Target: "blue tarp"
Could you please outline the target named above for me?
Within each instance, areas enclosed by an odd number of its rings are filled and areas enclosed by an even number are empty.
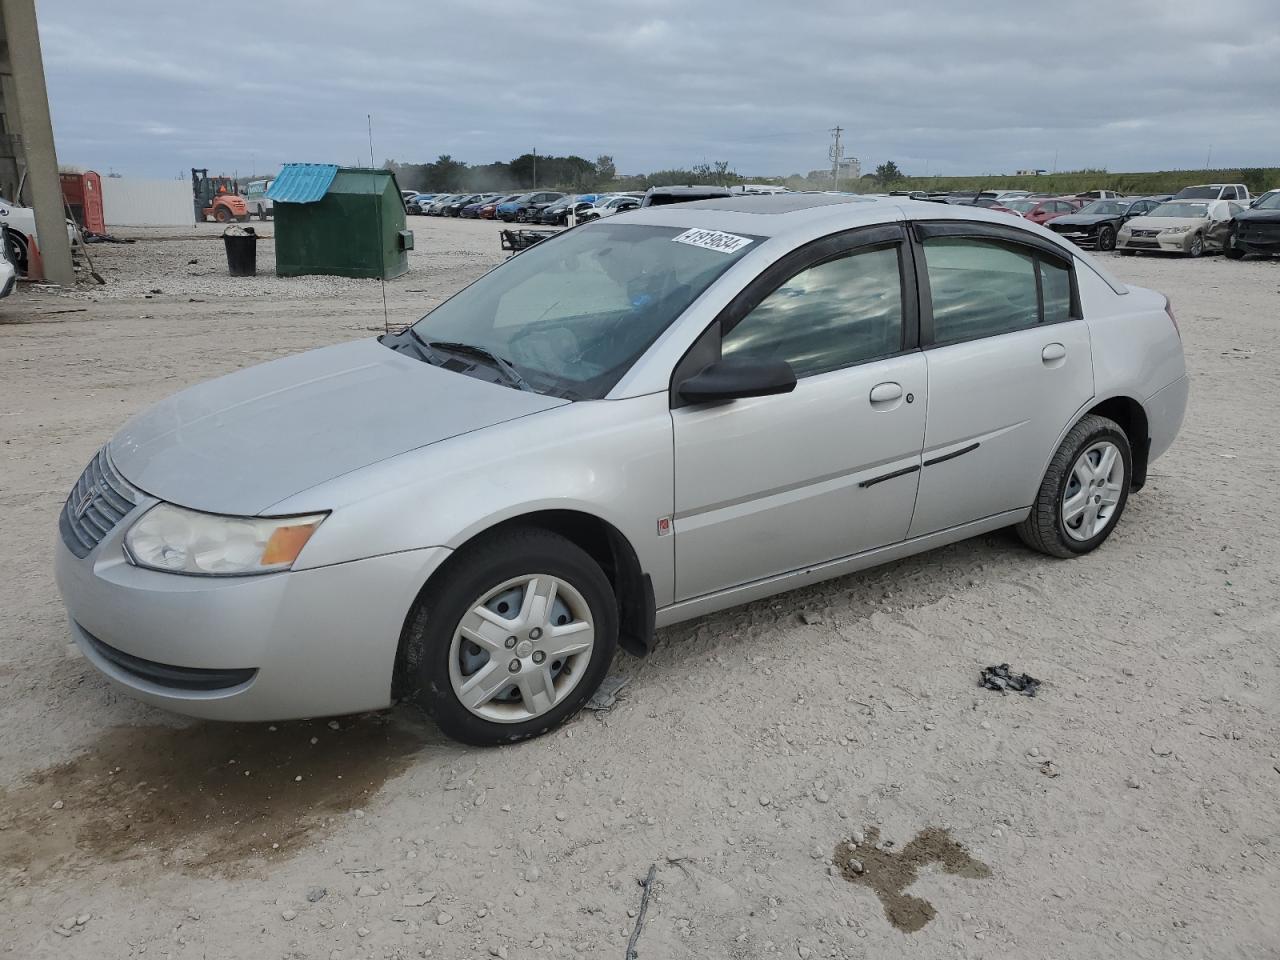
[[[280,172],[267,192],[266,197],[274,202],[293,203],[312,203],[324,198],[340,167],[334,164],[291,163],[283,165]]]

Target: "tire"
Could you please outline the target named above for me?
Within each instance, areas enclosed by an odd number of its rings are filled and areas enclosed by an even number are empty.
[[[1187,256],[1191,258],[1198,258],[1202,256],[1204,252],[1204,240],[1202,235],[1198,233],[1192,237],[1190,246],[1187,251]]]
[[[267,212],[265,208],[260,207],[258,211],[258,218],[261,222],[265,222],[268,218]]]
[[[1228,234],[1224,242],[1223,251],[1225,258],[1233,260],[1241,260],[1246,256],[1245,252],[1236,246],[1236,230],[1233,228]]]
[[[228,223],[232,219],[232,215],[229,209],[223,205],[214,209],[214,220],[219,223]]]
[[[1116,231],[1109,225],[1105,225],[1100,229],[1098,237],[1097,246],[1099,251],[1111,251],[1115,249],[1116,243]]]
[[[1031,548],[1054,557],[1069,558],[1091,552],[1104,542],[1118,523],[1127,502],[1133,471],[1131,447],[1124,431],[1112,420],[1091,414],[1086,416],[1070,430],[1051,460],[1029,515],[1015,528],[1023,542]],[[1086,476],[1099,465],[1093,462],[1094,453],[1115,450],[1113,465],[1095,489],[1102,492],[1090,494],[1083,486],[1077,465],[1087,460]],[[1077,518],[1064,511],[1066,500],[1083,494],[1084,513]],[[1115,472],[1117,466],[1124,471],[1117,482]],[[1094,497],[1106,498],[1110,503],[1103,503]]]
[[[528,739],[549,732],[576,714],[604,680],[617,647],[618,611],[613,589],[599,565],[581,548],[557,534],[537,528],[517,528],[485,537],[460,550],[424,590],[408,619],[401,644],[399,677],[409,696],[429,714],[448,737],[477,746],[494,746]],[[545,588],[550,580],[557,585],[553,607],[542,617],[532,616],[527,624],[517,625],[530,576]],[[497,635],[488,638],[495,645],[490,652],[460,635],[466,619]],[[589,631],[591,647],[556,660],[556,646],[544,653],[539,644],[581,643]],[[552,634],[552,616],[556,625],[566,622],[588,625],[565,638]],[[471,708],[463,703],[458,691],[478,682],[482,693]],[[539,690],[554,698],[548,707],[530,699]],[[510,625],[495,622],[510,608],[513,614]],[[521,668],[513,674],[503,663],[508,657]],[[482,607],[490,613],[483,618],[472,612]],[[521,680],[535,692],[527,693]]]

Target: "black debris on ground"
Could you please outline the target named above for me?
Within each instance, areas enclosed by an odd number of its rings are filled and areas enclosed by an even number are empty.
[[[1026,673],[1016,674],[1011,672],[1009,664],[1005,663],[997,666],[982,668],[979,686],[1003,693],[1011,691],[1034,698],[1042,682]]]

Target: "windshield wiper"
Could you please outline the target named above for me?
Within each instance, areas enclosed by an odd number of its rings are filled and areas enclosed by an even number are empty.
[[[500,372],[509,384],[528,392],[539,392],[525,380],[511,362],[478,345],[447,341],[423,341],[414,331],[414,336],[422,342],[424,346],[431,350],[442,350],[477,357],[486,361]]]

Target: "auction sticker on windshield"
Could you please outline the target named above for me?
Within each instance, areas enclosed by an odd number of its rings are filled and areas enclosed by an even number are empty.
[[[725,253],[734,253],[753,242],[751,238],[743,237],[714,230],[696,228],[688,230],[672,239],[674,241]]]

